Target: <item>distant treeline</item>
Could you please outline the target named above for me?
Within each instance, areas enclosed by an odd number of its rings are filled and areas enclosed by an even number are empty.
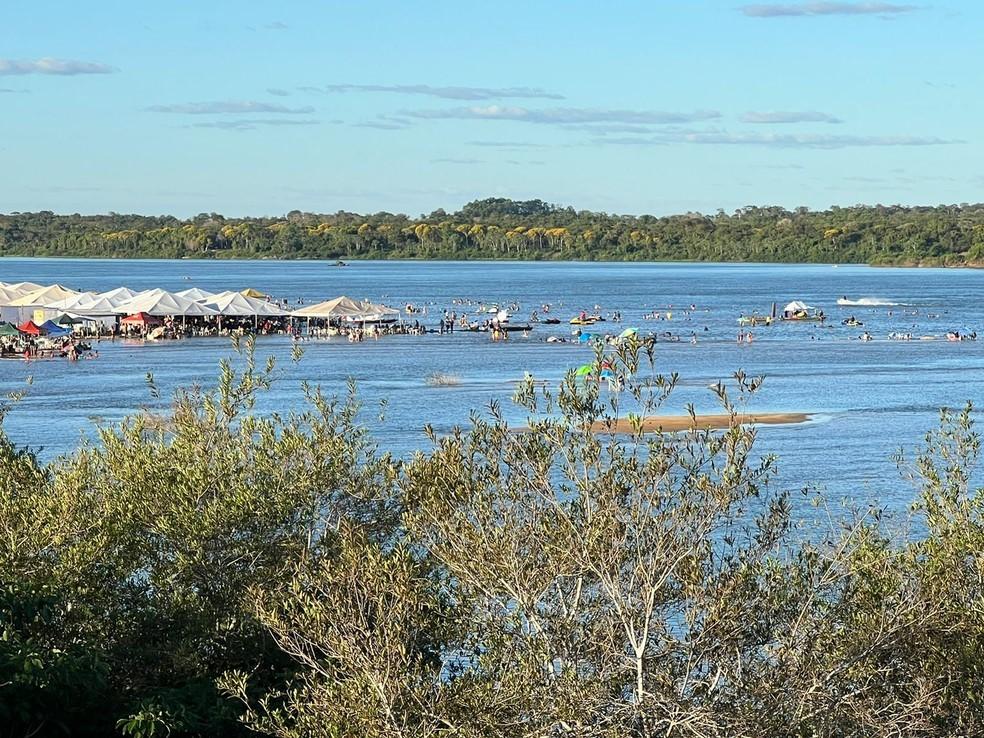
[[[853,263],[922,265],[959,265],[984,261],[984,204],[943,205],[934,207],[860,206],[813,211],[803,207],[791,211],[780,207],[746,207],[729,214],[721,210],[713,215],[690,213],[665,217],[613,215],[551,205],[540,200],[522,201],[493,198],[471,202],[454,214],[439,210],[418,218],[384,212],[366,215],[340,211],[331,215],[294,211],[276,218],[227,218],[214,212],[183,220],[172,216],[110,215],[57,215],[49,211],[0,215],[0,255],[144,258],[494,259],[659,261],[664,260]]]

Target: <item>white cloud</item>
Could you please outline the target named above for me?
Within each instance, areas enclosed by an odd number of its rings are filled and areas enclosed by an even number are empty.
[[[918,6],[910,5],[904,5],[882,2],[809,2],[797,4],[782,4],[772,3],[747,5],[739,8],[745,16],[762,18],[846,15],[897,15],[915,10]]]
[[[843,123],[841,119],[829,114],[817,111],[781,111],[761,112],[751,111],[744,114],[741,118],[741,122],[759,124],[779,124],[809,122],[815,122],[835,124]]]
[[[260,113],[269,114],[309,114],[315,111],[311,106],[292,108],[277,104],[254,101],[213,101],[211,102],[194,102],[181,104],[161,105],[151,106],[145,109],[150,112],[192,114],[256,114]]]
[[[688,112],[579,108],[561,108],[533,109],[511,106],[490,105],[444,109],[402,111],[402,115],[420,119],[493,120],[515,121],[541,124],[570,125],[608,123],[621,124],[673,124],[690,123],[721,118],[719,111],[703,110]]]
[[[65,76],[71,76],[93,74],[109,74],[118,70],[108,65],[99,63],[71,60],[63,60],[46,57],[35,60],[24,60],[0,59],[0,76],[28,75],[35,74]]]
[[[310,86],[298,88],[304,91],[331,94],[355,92],[372,93],[387,93],[428,96],[456,100],[484,100],[506,98],[565,99],[561,95],[538,88],[524,87],[513,87],[493,88],[469,86],[435,86],[423,84],[405,85],[344,84],[331,84],[318,87]]]

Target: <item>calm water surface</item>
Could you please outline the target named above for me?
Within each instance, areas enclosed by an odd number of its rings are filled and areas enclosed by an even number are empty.
[[[253,287],[275,296],[314,302],[340,295],[398,304],[428,305],[428,324],[457,298],[521,304],[521,316],[547,302],[562,325],[537,327],[528,338],[494,345],[485,334],[396,336],[354,345],[340,339],[308,342],[302,363],[289,365],[290,342],[281,336],[258,339],[258,354],[280,356],[286,376],[264,400],[263,410],[296,406],[302,379],[322,384],[327,391],[343,391],[346,378],[356,378],[368,423],[382,446],[403,453],[427,445],[420,428],[428,421],[440,431],[467,422],[469,412],[498,400],[519,423],[524,414],[508,405],[514,384],[526,371],[553,382],[592,357],[589,347],[545,342],[547,335],[570,335],[568,319],[582,309],[621,310],[623,326],[600,324],[613,332],[625,326],[680,334],[683,342],[657,344],[657,371],[680,373],[682,384],[665,411],[682,412],[688,402],[705,412],[718,409],[708,385],[731,376],[738,369],[767,378],[751,409],[815,413],[815,420],[804,425],[761,428],[759,451],[781,456],[781,481],[790,487],[817,483],[832,495],[902,510],[913,500],[913,489],[898,477],[891,455],[901,447],[912,448],[936,422],[939,407],[984,402],[984,342],[887,341],[891,330],[939,336],[951,329],[984,333],[984,271],[884,269],[851,266],[424,262],[357,262],[343,269],[324,262],[245,262],[5,259],[0,260],[0,281],[57,282],[77,289],[104,290],[119,286],[179,290],[194,286],[215,291]],[[232,351],[222,339],[192,339],[156,344],[102,342],[96,361],[0,362],[0,393],[28,390],[5,421],[13,440],[42,449],[46,459],[71,451],[96,423],[115,421],[141,407],[162,406],[148,394],[145,375],[152,371],[164,397],[178,386],[212,381],[217,362]],[[791,323],[756,329],[753,345],[736,345],[737,315],[753,310],[766,314],[774,300],[781,306],[794,298],[824,308],[831,327]],[[838,308],[837,297],[874,297],[905,306]],[[429,387],[425,378],[434,371],[458,375],[459,387]],[[642,315],[674,306],[671,322],[646,321]],[[865,328],[842,327],[839,321],[851,314],[864,321]],[[856,340],[862,329],[879,339],[865,344]],[[377,404],[388,401],[383,423],[377,419]],[[688,321],[681,312],[692,303],[698,308]]]

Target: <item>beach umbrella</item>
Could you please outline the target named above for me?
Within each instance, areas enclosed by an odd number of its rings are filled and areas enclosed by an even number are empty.
[[[618,338],[623,339],[632,336],[636,335],[639,329],[630,327],[625,329],[619,334]]]
[[[575,376],[579,377],[584,376],[588,376],[594,373],[595,368],[592,364],[587,364],[579,367],[575,370]]]
[[[581,333],[577,339],[579,343],[588,343],[595,338],[594,334],[585,333]]]

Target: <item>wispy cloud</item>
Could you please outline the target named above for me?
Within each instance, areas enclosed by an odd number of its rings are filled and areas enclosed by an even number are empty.
[[[963,140],[920,136],[884,136],[809,134],[781,134],[706,132],[681,130],[645,137],[596,138],[595,143],[634,146],[648,146],[678,143],[708,145],[739,145],[784,148],[833,149],[856,147],[910,147],[961,144]]]
[[[4,88],[0,88],[0,94],[25,94],[30,91],[26,89]]]
[[[404,85],[346,84],[299,87],[301,91],[332,94],[356,92],[369,93],[384,93],[427,96],[455,100],[487,100],[504,98],[565,99],[562,95],[539,88],[523,87],[511,87],[495,88],[464,86],[435,86],[422,84]]]
[[[468,141],[468,145],[491,148],[510,149],[538,149],[549,148],[546,144],[535,143],[531,142],[501,141],[474,140]]]
[[[745,5],[739,9],[745,16],[763,18],[844,15],[897,15],[915,10],[917,6],[913,5],[889,3],[883,2],[809,2],[796,4],[782,4],[772,3]]]
[[[39,74],[46,75],[69,76],[96,74],[109,74],[117,71],[114,67],[100,63],[71,60],[63,60],[46,57],[35,60],[24,60],[0,59],[0,75],[9,76]]]
[[[419,110],[403,111],[401,115],[419,119],[490,120],[499,120],[558,125],[573,125],[606,123],[623,124],[680,124],[711,120],[722,117],[718,111],[704,110],[689,112],[580,108],[558,108],[536,109],[508,106],[491,105],[432,110]]]
[[[239,119],[235,120],[225,120],[201,122],[192,124],[188,127],[199,128],[210,128],[241,131],[248,130],[254,130],[260,127],[277,126],[307,126],[320,124],[318,120],[301,119]]]
[[[402,130],[411,126],[411,121],[399,116],[380,114],[375,119],[354,123],[353,127],[370,128],[382,130]]]
[[[290,27],[287,24],[279,21],[274,21],[264,25],[263,28],[266,30],[286,30]]]
[[[817,111],[780,111],[762,112],[750,111],[741,116],[741,121],[746,123],[761,124],[780,124],[810,122],[816,122],[834,124],[841,124],[842,120],[832,115]]]
[[[430,160],[432,164],[444,164],[467,165],[476,165],[485,163],[483,160],[463,158],[449,158],[438,158]]]
[[[290,92],[284,89],[280,88],[267,88],[266,93],[276,96],[285,97],[290,95]]]
[[[314,108],[309,106],[292,108],[277,104],[254,101],[214,101],[210,102],[195,102],[179,104],[161,105],[156,105],[146,108],[148,112],[190,114],[204,114],[208,115],[219,114],[309,114],[314,112]]]

